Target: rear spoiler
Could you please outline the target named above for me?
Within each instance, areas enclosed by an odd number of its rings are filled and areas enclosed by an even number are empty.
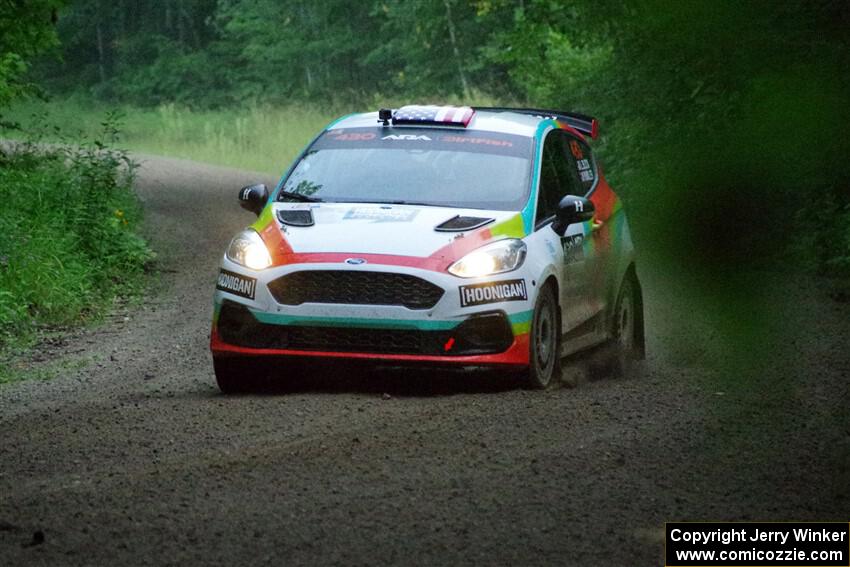
[[[528,108],[492,107],[472,107],[477,111],[510,112],[534,116],[546,117],[550,117],[564,122],[574,129],[585,135],[589,136],[593,139],[597,139],[599,131],[598,121],[592,117],[578,113],[555,110]]]

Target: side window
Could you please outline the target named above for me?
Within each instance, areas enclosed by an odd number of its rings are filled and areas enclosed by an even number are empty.
[[[581,191],[581,184],[576,160],[572,156],[568,144],[573,139],[568,139],[564,132],[559,130],[553,130],[547,136],[544,142],[542,155],[536,224],[546,220],[553,216],[561,199],[568,194],[583,194],[587,191]]]
[[[590,148],[583,142],[577,139],[570,137],[569,142],[569,157],[575,168],[575,174],[582,189],[575,194],[585,195],[589,192],[595,183],[597,174],[595,161],[593,160]]]

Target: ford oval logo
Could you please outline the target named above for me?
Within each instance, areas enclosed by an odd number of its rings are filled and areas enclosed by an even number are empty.
[[[364,259],[360,258],[349,258],[345,260],[345,263],[352,265],[361,265],[366,263],[368,262]]]

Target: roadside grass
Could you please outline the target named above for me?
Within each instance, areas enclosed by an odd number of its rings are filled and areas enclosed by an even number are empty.
[[[300,105],[278,107],[247,105],[243,108],[223,110],[194,110],[170,104],[152,108],[142,108],[118,105],[106,107],[101,104],[76,98],[53,102],[28,101],[19,102],[3,113],[6,120],[16,122],[26,131],[44,124],[56,125],[63,136],[72,139],[91,139],[96,136],[107,109],[121,117],[121,146],[131,151],[174,157],[279,175],[319,131],[336,117],[355,110],[337,108],[329,109]],[[53,141],[59,136],[48,134],[48,140]]]
[[[196,110],[173,104],[145,108],[121,104],[106,104],[78,95],[46,102],[33,99],[21,100],[2,113],[4,119],[19,123],[25,131],[47,124],[55,126],[65,139],[90,139],[96,136],[106,111],[121,117],[121,146],[131,151],[179,158],[277,175],[281,175],[300,152],[323,128],[340,116],[385,107],[399,107],[412,101],[376,95],[373,99],[345,104],[293,104],[285,106],[275,106],[246,103],[243,107],[212,110]],[[477,91],[472,94],[471,102],[457,97],[446,97],[434,103],[498,106],[504,102]],[[47,140],[57,141],[60,136],[52,135]]]
[[[39,135],[7,149],[0,148],[0,258],[0,382],[18,379],[21,374],[19,364],[42,336],[55,330],[77,326],[98,320],[113,307],[116,298],[129,298],[141,295],[154,254],[140,235],[142,211],[132,187],[134,165],[124,152],[108,149],[116,141],[117,131],[114,115],[101,120],[99,135],[79,146],[44,146]]]

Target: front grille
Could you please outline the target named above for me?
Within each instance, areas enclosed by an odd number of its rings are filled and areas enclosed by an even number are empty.
[[[397,305],[416,310],[432,308],[444,294],[444,290],[438,286],[420,278],[406,274],[360,271],[321,270],[323,271],[298,271],[283,276],[269,283],[269,290],[277,302],[286,305],[298,305],[305,303],[357,304],[362,305]]]
[[[223,341],[234,345],[255,348],[385,354],[413,354],[453,356],[502,352],[513,343],[513,335],[504,313],[489,313],[471,317],[454,329],[445,331],[425,331],[405,329],[383,329],[265,324],[260,322],[243,306],[227,301],[222,306],[218,321],[218,334]]]
[[[439,333],[425,333],[414,330],[400,330],[324,327],[303,327],[297,326],[288,328],[285,332],[287,340],[287,348],[297,350],[356,352],[395,354],[424,353],[435,353],[441,347]]]

